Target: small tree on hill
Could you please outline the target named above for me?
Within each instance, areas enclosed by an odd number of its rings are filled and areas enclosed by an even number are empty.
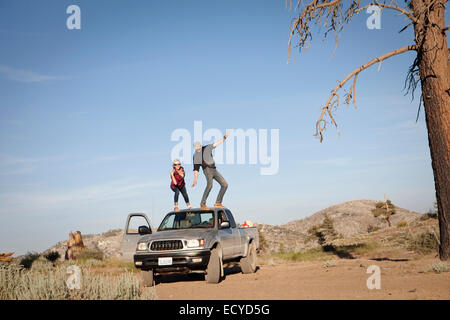
[[[318,242],[322,247],[329,246],[333,240],[335,240],[338,236],[338,234],[334,228],[333,221],[333,219],[327,215],[326,214],[323,221],[321,224],[311,227],[308,231],[309,234],[316,238]]]
[[[373,213],[374,217],[382,217],[384,221],[388,223],[389,227],[391,227],[391,224],[390,217],[396,213],[396,211],[395,207],[389,199],[384,202],[383,201],[379,202],[376,203],[375,208],[370,211]]]

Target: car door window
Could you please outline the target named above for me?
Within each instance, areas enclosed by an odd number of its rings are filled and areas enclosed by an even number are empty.
[[[225,210],[225,214],[226,212],[227,219],[230,223],[231,228],[235,228],[236,226],[236,224],[234,218],[229,210]]]
[[[135,213],[137,214],[129,214],[125,223],[124,232],[121,243],[122,259],[126,261],[133,261],[133,256],[136,249],[136,245],[138,241],[142,236],[138,233],[139,226],[147,226],[151,231],[152,228],[147,216],[144,214]]]
[[[139,226],[146,226],[150,228],[150,227],[146,219],[142,216],[132,216],[130,218],[126,232],[128,235],[138,234],[138,230]]]
[[[218,217],[219,222],[218,224],[220,229],[220,227],[221,223],[224,222],[229,222],[229,220],[227,216],[224,211],[223,212],[222,210],[218,212]],[[230,225],[231,227],[231,222]]]

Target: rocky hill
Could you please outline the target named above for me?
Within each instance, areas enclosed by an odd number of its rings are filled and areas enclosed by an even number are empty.
[[[317,242],[309,236],[308,231],[311,227],[322,223],[326,214],[333,219],[334,228],[342,237],[347,238],[363,234],[367,234],[369,228],[384,229],[388,225],[379,218],[375,218],[371,212],[375,205],[376,201],[372,200],[354,200],[335,205],[319,211],[308,217],[277,226],[257,223],[255,224],[260,233],[261,239],[265,246],[264,252],[268,253],[282,251],[300,251],[318,246]],[[87,249],[94,250],[101,250],[106,258],[121,256],[121,243],[123,232],[120,228],[100,234],[95,234],[83,235],[83,241]],[[401,221],[405,221],[407,224],[418,219],[424,215],[411,211],[396,207],[396,214],[391,217],[392,226],[396,226]],[[58,251],[63,259],[67,248],[66,241],[62,241],[45,251]]]
[[[104,258],[117,257],[121,257],[121,244],[123,233],[123,229],[113,229],[101,234],[91,234],[83,235],[83,242],[85,246],[88,250],[102,251]],[[67,249],[67,240],[59,242],[55,245],[44,252],[44,254],[51,251],[55,251],[59,252],[60,256],[60,260],[64,260],[65,253]]]
[[[387,227],[387,224],[379,218],[374,217],[371,210],[375,208],[376,201],[372,200],[357,200],[346,202],[332,206],[317,212],[307,218],[296,220],[280,226],[289,230],[302,233],[306,233],[308,229],[313,226],[321,223],[326,215],[333,219],[334,227],[336,231],[345,237],[349,237],[361,234],[366,233],[369,226],[380,228]],[[391,218],[391,222],[393,226],[397,225],[400,221],[411,222],[421,217],[421,214],[398,207],[396,207],[396,212]]]
[[[274,252],[282,250],[289,251],[299,251],[319,246],[317,242],[309,237],[308,230],[312,227],[322,223],[326,215],[333,219],[333,226],[337,233],[346,238],[368,233],[369,228],[376,229],[383,229],[388,227],[387,223],[378,218],[373,217],[371,210],[375,208],[376,201],[372,200],[355,200],[338,204],[319,211],[303,219],[293,221],[282,225],[276,226],[261,224],[257,224],[260,234],[265,239],[267,252]],[[407,224],[418,219],[424,215],[398,207],[396,207],[396,214],[391,217],[392,226],[396,226],[401,221],[405,221]]]

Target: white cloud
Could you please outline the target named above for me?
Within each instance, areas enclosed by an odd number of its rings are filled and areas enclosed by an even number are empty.
[[[29,70],[18,69],[3,65],[0,65],[0,74],[4,74],[8,79],[20,82],[41,82],[53,80],[65,80],[69,79],[68,77],[43,75]]]
[[[63,191],[35,192],[24,193],[20,192],[11,193],[11,192],[0,194],[0,214],[28,212],[32,210],[55,208],[70,205],[79,205],[87,203],[99,202],[107,200],[114,200],[132,197],[137,195],[144,190],[150,188],[164,186],[168,181],[158,181],[154,182],[144,181],[139,181],[127,179],[119,180],[109,181],[104,183],[82,187]]]
[[[352,160],[352,158],[331,158],[329,159],[309,160],[304,161],[305,164],[308,165],[324,165],[339,166],[343,166],[351,164]]]

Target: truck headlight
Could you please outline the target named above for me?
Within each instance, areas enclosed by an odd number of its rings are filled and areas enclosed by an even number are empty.
[[[185,243],[188,248],[204,247],[205,241],[204,239],[190,239],[192,240],[187,240]]]
[[[137,250],[139,251],[143,251],[147,250],[148,246],[147,243],[143,242],[139,243],[137,245]]]

